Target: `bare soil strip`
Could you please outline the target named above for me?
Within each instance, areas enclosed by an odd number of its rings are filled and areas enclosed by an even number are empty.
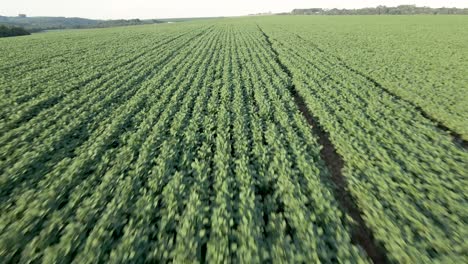
[[[281,62],[278,52],[275,50],[268,35],[257,25],[273,53],[275,54],[275,61],[290,78],[291,84],[288,88],[292,95],[298,108],[311,127],[313,134],[319,138],[319,144],[323,146],[320,152],[321,157],[328,169],[331,175],[331,179],[334,184],[334,188],[333,193],[340,206],[353,220],[355,224],[352,225],[351,236],[352,243],[363,248],[373,263],[388,263],[384,250],[376,241],[371,231],[366,225],[362,217],[360,212],[347,188],[347,182],[341,171],[344,166],[344,162],[342,158],[337,152],[334,146],[331,142],[328,135],[323,129],[317,119],[311,114],[306,105],[303,98],[299,95],[292,81],[293,76],[289,69]]]
[[[418,112],[425,118],[429,120],[440,130],[447,132],[452,137],[452,141],[455,145],[460,147],[464,149],[468,149],[468,140],[463,139],[462,135],[452,130],[434,117],[428,113],[421,107],[415,103],[400,96],[395,93],[382,85],[376,80],[362,72],[352,67],[347,64],[339,57],[335,55],[325,51],[316,44],[304,38],[297,34],[293,33],[293,35],[302,40],[309,43],[314,48],[318,51],[329,56],[331,56],[337,60],[339,64],[351,72],[362,77],[379,89],[389,94],[396,99],[405,103],[414,108]]]

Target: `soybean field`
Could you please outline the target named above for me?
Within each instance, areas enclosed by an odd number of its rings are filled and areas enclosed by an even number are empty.
[[[468,256],[468,16],[266,16],[201,20],[176,23],[112,28],[55,31],[0,40],[0,263],[467,263]]]

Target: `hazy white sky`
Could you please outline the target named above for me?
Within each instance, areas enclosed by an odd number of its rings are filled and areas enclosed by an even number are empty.
[[[108,19],[127,18],[163,18],[186,17],[225,16],[235,16],[263,12],[286,12],[296,8],[310,8],[314,7],[329,8],[350,8],[373,7],[380,5],[394,6],[402,4],[414,4],[418,6],[443,7],[468,7],[468,0],[345,0],[339,1],[333,0],[217,0],[122,0],[1,0],[0,7],[0,15],[13,16],[23,12],[29,16],[61,16]]]

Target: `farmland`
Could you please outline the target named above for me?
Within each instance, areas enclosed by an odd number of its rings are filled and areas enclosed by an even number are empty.
[[[468,16],[362,17],[307,17],[271,16],[227,19],[115,28],[58,31],[0,40],[0,249],[0,263],[36,262],[51,263],[167,263],[319,263],[465,263],[467,258],[468,216],[468,154],[466,141],[468,137]]]

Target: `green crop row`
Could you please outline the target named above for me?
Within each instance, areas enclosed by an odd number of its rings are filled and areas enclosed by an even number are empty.
[[[328,173],[319,155],[320,148],[285,87],[290,83],[289,78],[274,61],[273,55],[254,24],[218,23],[212,25],[185,25],[170,27],[159,35],[150,28],[139,38],[141,32],[123,31],[122,35],[106,34],[96,38],[93,31],[70,36],[82,41],[79,36],[95,37],[86,46],[80,44],[87,59],[76,59],[77,54],[66,54],[64,46],[53,55],[69,60],[65,71],[59,71],[62,65],[48,64],[55,59],[38,60],[44,50],[31,58],[37,65],[17,63],[18,70],[28,72],[27,77],[9,76],[3,79],[2,89],[15,92],[2,103],[17,102],[2,110],[1,159],[0,255],[3,262],[42,262],[46,263],[147,262],[292,262],[366,261],[365,253],[351,243],[347,218],[341,213],[326,180]],[[101,53],[97,46],[122,38],[130,40],[134,36],[131,47],[111,46]],[[36,41],[53,41],[38,35]]]
[[[330,19],[326,17],[296,16],[298,17],[272,17],[264,20],[277,28],[309,41],[309,45],[327,51],[332,57],[341,59],[335,63],[345,63],[360,73],[377,81],[387,90],[419,107],[430,116],[468,141],[468,96],[468,81],[467,77],[468,59],[468,49],[466,44],[468,40],[468,16],[442,16],[435,19],[431,16],[405,17],[377,16],[343,16]]]
[[[60,31],[0,40],[0,139],[0,263],[367,263],[380,259],[401,263],[466,262],[467,179],[467,151],[411,103],[385,90],[389,84],[372,81],[353,67],[366,58],[347,63],[326,37],[317,45],[306,22],[295,18],[242,18],[106,29]],[[345,164],[330,162],[330,148],[335,148]],[[359,222],[347,206],[353,203],[363,218]],[[378,71],[386,77],[398,78],[401,71]],[[341,170],[346,186],[341,186],[334,175]],[[367,242],[374,243],[379,252],[370,252]],[[352,197],[352,201],[343,202],[342,197]],[[359,235],[369,236],[366,243]],[[323,141],[328,134],[330,143]],[[436,98],[438,92],[427,97]]]
[[[463,262],[466,243],[464,238],[468,235],[465,228],[468,211],[465,206],[468,198],[465,191],[467,185],[466,176],[468,172],[466,164],[468,157],[466,150],[454,143],[449,135],[423,116],[411,105],[396,98],[371,81],[351,70],[335,58],[320,50],[303,39],[271,24],[265,22],[262,27],[272,40],[274,49],[279,53],[279,59],[290,69],[295,87],[306,103],[308,109],[316,118],[330,136],[331,141],[346,163],[343,172],[349,183],[349,188],[364,216],[366,223],[388,253],[391,260],[404,263],[439,261],[443,263],[449,262]]]

